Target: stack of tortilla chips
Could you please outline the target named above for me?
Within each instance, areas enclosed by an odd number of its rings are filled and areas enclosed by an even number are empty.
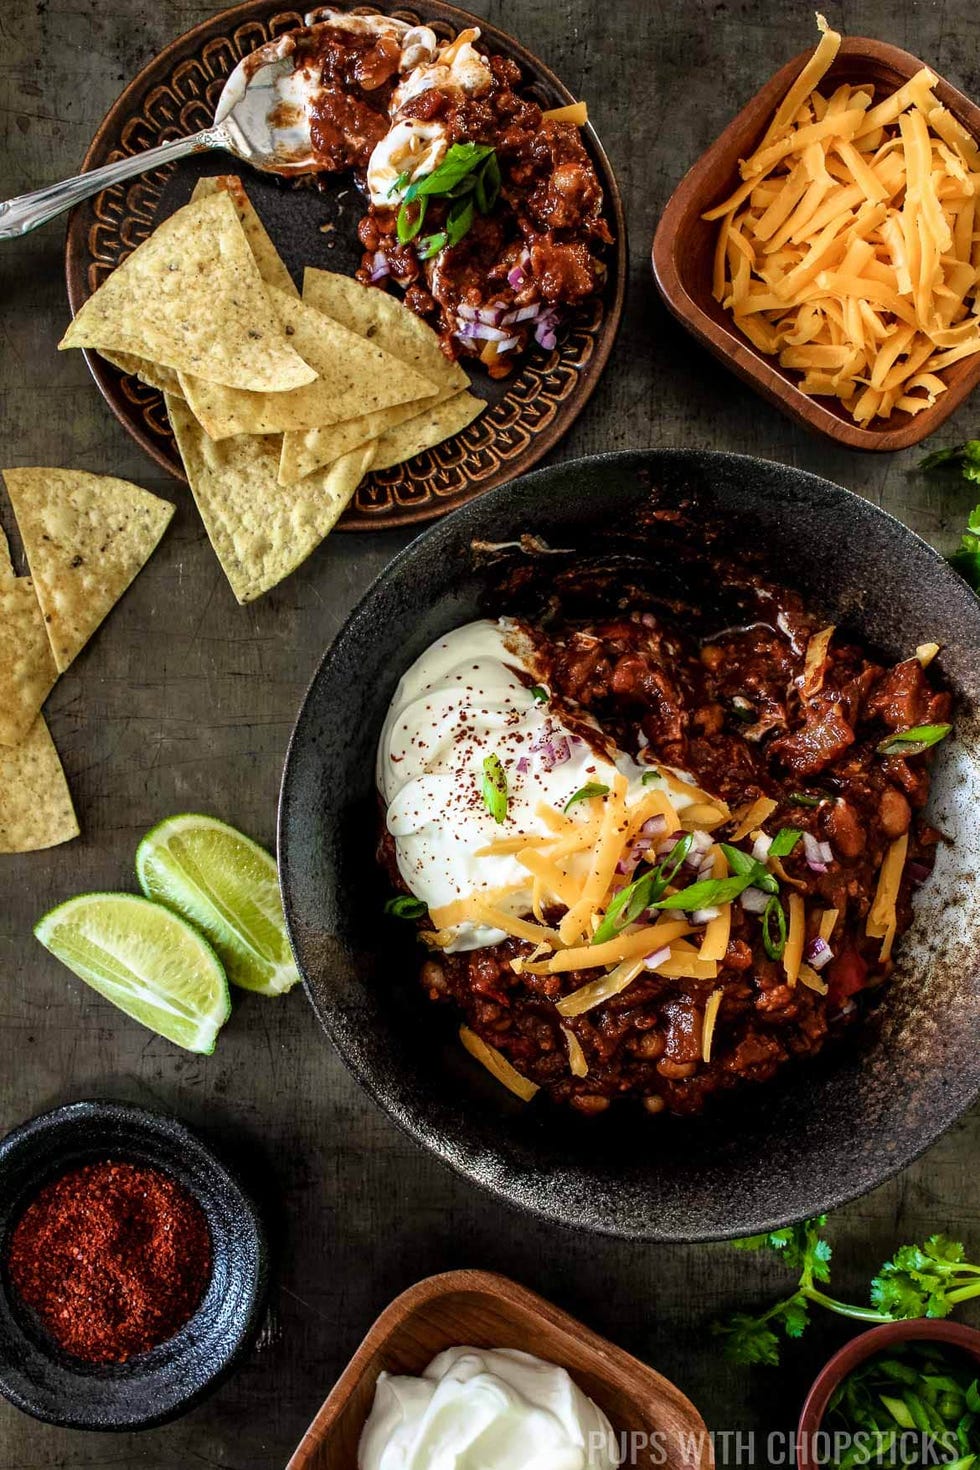
[[[465,373],[442,354],[436,335],[408,309],[383,292],[328,272],[307,269],[301,298],[237,177],[201,179],[190,203],[161,224],[83,305],[60,346],[96,348],[111,362],[163,391],[181,457],[204,524],[237,599],[251,602],[291,573],[331,530],[368,470],[390,467],[460,431],[485,405],[470,394]]]
[[[20,852],[53,846],[77,836],[79,831],[64,773],[41,709],[59,674],[65,671],[144,564],[159,541],[173,513],[173,506],[126,482],[77,471],[41,468],[2,470],[31,575],[15,576],[5,535],[0,530],[0,853]]]

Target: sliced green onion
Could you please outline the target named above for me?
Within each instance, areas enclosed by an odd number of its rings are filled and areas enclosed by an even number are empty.
[[[739,895],[749,884],[748,878],[740,874],[726,878],[701,880],[684,889],[655,901],[651,906],[660,909],[674,909],[684,911],[692,911],[728,902]]]
[[[592,944],[600,944],[612,939],[624,928],[637,919],[649,906],[658,873],[658,869],[652,869],[619,891],[611,901],[603,919],[593,935]]]
[[[447,195],[494,152],[492,146],[466,143],[452,145],[438,167],[430,174],[410,186],[405,198],[410,202],[417,197]]]
[[[390,198],[394,195],[400,193],[406,186],[409,183],[410,175],[409,171],[405,171],[396,178],[387,191],[387,197]]]
[[[563,807],[563,812],[567,813],[572,806],[579,802],[608,794],[609,786],[599,783],[587,783],[572,794]]]
[[[787,827],[781,829],[774,837],[768,851],[768,857],[779,858],[789,855],[793,850],[802,836],[802,830]]]
[[[483,760],[483,777],[481,785],[481,795],[484,803],[493,820],[499,824],[505,821],[508,808],[508,789],[506,773],[499,757],[494,752]]]
[[[822,802],[829,799],[823,796],[815,797],[802,792],[793,792],[787,798],[788,802],[801,806],[811,808],[816,808],[820,806]]]
[[[447,217],[446,233],[448,246],[452,247],[458,244],[470,230],[474,217],[474,209],[472,201],[467,200],[463,203],[455,205]]]
[[[428,913],[428,907],[425,902],[413,896],[401,895],[386,901],[384,908],[385,913],[398,918],[409,919],[421,918]]]
[[[396,224],[396,232],[399,243],[407,244],[419,234],[426,214],[428,200],[424,197],[418,200],[414,216],[409,207],[410,202],[407,194],[399,209]]]
[[[719,843],[733,873],[746,878],[745,887],[752,886],[774,895],[779,893],[778,881],[765,867],[748,854],[728,843]]]
[[[689,855],[693,842],[693,833],[686,833],[673,847],[662,862],[659,869],[660,879],[665,886],[672,882],[677,873]]]
[[[951,724],[921,725],[893,734],[879,744],[877,748],[879,754],[887,756],[898,755],[907,756],[919,754],[938,743],[948,736],[952,728]]]
[[[774,896],[769,899],[762,916],[762,934],[764,949],[771,960],[780,960],[785,950],[787,938],[787,924],[785,912],[778,897]]]
[[[416,249],[416,253],[420,261],[428,260],[447,245],[447,232],[440,232],[420,239]]]
[[[547,702],[549,697],[547,689],[541,685],[533,685],[530,690],[531,695],[535,702],[539,704]]]
[[[641,778],[641,785],[646,786],[661,779],[661,775],[659,771],[653,768],[646,771]]]

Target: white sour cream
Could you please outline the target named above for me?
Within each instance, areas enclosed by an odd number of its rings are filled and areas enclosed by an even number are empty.
[[[620,1463],[613,1430],[604,1413],[581,1391],[564,1369],[517,1350],[456,1347],[439,1354],[420,1377],[380,1375],[372,1410],[362,1433],[358,1451],[358,1470],[612,1470]]]
[[[569,728],[549,704],[537,701],[529,686],[536,682],[533,650],[519,628],[506,621],[479,620],[453,631],[432,645],[402,677],[389,709],[378,748],[377,783],[387,808],[387,827],[394,839],[399,872],[412,893],[434,910],[477,892],[517,885],[516,891],[497,901],[508,914],[527,914],[532,902],[531,879],[514,854],[475,855],[498,839],[518,834],[546,835],[551,831],[537,809],[542,804],[561,811],[575,792],[592,783],[610,786],[616,771],[627,779],[626,807],[634,806],[651,788],[651,772],[620,750],[604,754]],[[493,753],[499,758],[507,777],[507,810],[503,823],[496,822],[483,801],[484,760]],[[468,951],[501,942],[504,932],[466,921],[455,927],[448,952]],[[685,796],[682,784],[692,778],[676,771],[669,787],[675,811],[697,802],[698,795]],[[572,820],[587,821],[588,805],[580,801],[568,811]],[[587,854],[574,860],[588,866]]]

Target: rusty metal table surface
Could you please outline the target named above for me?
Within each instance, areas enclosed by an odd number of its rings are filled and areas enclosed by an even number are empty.
[[[541,1225],[485,1198],[412,1146],[360,1091],[319,1031],[301,990],[279,1001],[241,995],[212,1058],[187,1055],[124,1018],[46,955],[30,934],[33,922],[52,904],[78,891],[133,886],[133,848],[147,827],[176,810],[212,811],[271,845],[281,765],[292,721],[320,653],[363,590],[408,535],[335,535],[296,575],[250,608],[236,606],[184,488],[164,479],[122,433],[97,394],[80,355],[55,352],[68,318],[62,266],[63,222],[0,248],[0,454],[4,465],[59,464],[126,476],[176,501],[176,518],[157,555],[56,689],[47,709],[81,817],[82,838],[50,853],[0,858],[0,1131],[62,1101],[101,1093],[175,1111],[239,1160],[268,1210],[275,1259],[269,1323],[245,1367],[198,1410],[172,1425],[137,1436],[84,1435],[37,1424],[0,1402],[0,1470],[52,1470],[56,1467],[280,1467],[374,1316],[399,1290],[428,1273],[465,1264],[500,1270],[532,1286],[676,1379],[725,1438],[720,1460],[765,1464],[765,1433],[789,1431],[810,1376],[849,1328],[832,1318],[787,1352],[784,1374],[725,1366],[706,1330],[714,1313],[760,1303],[782,1278],[774,1268],[724,1247],[656,1248],[598,1240]],[[784,60],[813,41],[810,10],[786,0],[471,0],[471,8],[519,36],[585,98],[623,187],[631,235],[630,290],[620,342],[594,400],[554,458],[629,447],[694,445],[770,456],[827,475],[881,504],[946,551],[976,497],[962,481],[923,476],[915,452],[868,458],[809,437],[741,386],[674,326],[657,299],[647,263],[651,231],[674,183],[753,90]],[[197,0],[0,0],[0,198],[74,173],[97,123],[128,79],[165,43],[212,12]],[[980,1111],[974,1112],[901,1177],[836,1217],[837,1286],[860,1300],[873,1269],[899,1243],[944,1227],[980,1251]],[[882,37],[920,54],[969,94],[980,93],[975,0],[852,0],[829,13],[851,33]],[[941,443],[968,437],[980,428],[980,400],[950,422]]]

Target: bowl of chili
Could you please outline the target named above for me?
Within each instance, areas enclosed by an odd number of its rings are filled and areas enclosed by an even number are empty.
[[[234,1175],[200,1138],[174,1117],[111,1101],[90,1100],[69,1104],[28,1121],[0,1141],[0,1392],[17,1407],[39,1419],[73,1428],[132,1430],[155,1426],[187,1411],[220,1382],[246,1354],[261,1321],[266,1285],[266,1241],[259,1212]]]
[[[561,463],[485,495],[418,539],[387,566],[323,658],[292,736],[280,801],[278,862],[293,948],[317,1017],[356,1077],[411,1137],[471,1181],[550,1220],[624,1238],[691,1241],[757,1234],[826,1211],[881,1184],[917,1156],[974,1103],[980,1087],[974,1020],[980,995],[977,801],[980,797],[979,602],[950,566],[911,531],[858,496],[796,468],[742,456],[691,450],[647,450]],[[378,863],[376,751],[399,676],[435,641],[477,618],[524,615],[517,597],[537,566],[558,587],[562,567],[585,566],[610,589],[610,604],[641,576],[663,604],[697,602],[692,567],[709,535],[730,569],[758,569],[794,589],[814,615],[893,664],[926,643],[938,643],[937,670],[953,697],[954,730],[935,758],[930,819],[944,836],[932,875],[922,882],[888,983],[865,998],[853,1023],[817,1054],[799,1055],[770,1081],[725,1093],[723,1104],[693,1116],[651,1115],[636,1102],[583,1118],[551,1104],[545,1089],[526,1104],[485,1073],[460,1042],[458,1012],[429,1004],[420,977],[414,926],[383,914],[391,883]],[[697,533],[692,546],[670,534],[680,512]],[[636,548],[633,533],[653,511],[659,529]]]

